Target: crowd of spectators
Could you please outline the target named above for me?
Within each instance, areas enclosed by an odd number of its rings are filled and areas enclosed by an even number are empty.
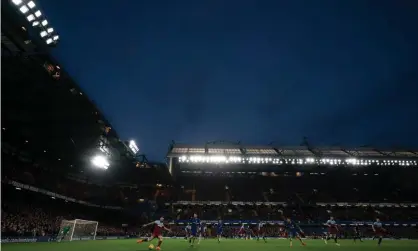
[[[191,193],[180,192],[194,190],[195,200],[200,201],[208,200],[213,201],[242,201],[285,202],[299,201],[297,203],[311,204],[319,202],[372,202],[376,203],[389,202],[395,203],[408,202],[415,199],[418,189],[413,183],[418,177],[418,172],[413,168],[405,168],[389,167],[377,169],[369,168],[358,168],[352,169],[346,168],[325,169],[320,171],[310,170],[304,173],[289,172],[274,176],[264,176],[260,173],[249,175],[196,175],[185,175],[178,178],[178,183],[182,185],[180,190],[176,192],[179,200],[191,200]]]
[[[123,213],[123,211],[93,207],[65,201],[38,193],[24,190],[18,190],[13,186],[2,184],[2,190],[3,194],[2,203],[2,219],[1,230],[3,236],[53,236],[58,234],[62,220],[68,220],[81,219],[99,222],[97,233],[99,235],[120,235],[128,230],[122,228],[122,223],[136,224],[141,220],[145,221],[147,219],[137,219]]]

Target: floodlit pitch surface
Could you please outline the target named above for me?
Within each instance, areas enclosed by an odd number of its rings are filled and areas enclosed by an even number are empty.
[[[392,240],[384,241],[381,247],[377,247],[376,241],[368,240],[362,243],[358,243],[354,244],[352,240],[342,240],[339,247],[331,242],[326,245],[321,240],[307,240],[307,246],[303,247],[296,241],[291,249],[287,240],[269,240],[267,244],[262,241],[250,240],[223,240],[219,245],[215,239],[206,240],[202,240],[200,244],[191,248],[185,240],[175,239],[165,239],[161,250],[173,251],[186,250],[213,251],[217,250],[222,251],[242,251],[246,250],[251,251],[261,250],[265,251],[292,250],[349,250],[357,251],[376,250],[411,251],[418,251],[418,240]],[[149,243],[137,244],[133,238],[128,240],[108,240],[86,241],[80,241],[56,243],[55,242],[45,243],[19,243],[1,244],[2,251],[147,251]],[[154,246],[157,243],[153,242]]]

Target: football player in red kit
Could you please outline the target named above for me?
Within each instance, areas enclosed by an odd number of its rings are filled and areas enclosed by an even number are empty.
[[[328,240],[331,238],[333,238],[337,246],[341,246],[340,245],[338,242],[338,237],[339,229],[337,224],[334,218],[334,217],[331,216],[330,218],[325,224],[328,228],[328,236],[325,240],[326,245]]]
[[[137,240],[137,243],[147,242],[151,241],[156,238],[159,240],[157,245],[156,250],[160,250],[161,249],[161,245],[163,241],[162,231],[164,230],[168,231],[172,231],[171,230],[165,227],[163,222],[165,218],[161,217],[160,220],[157,220],[144,225],[142,226],[144,227],[151,226],[149,225],[154,225],[153,232],[150,238],[148,238]]]
[[[380,246],[382,242],[383,238],[386,234],[387,233],[386,229],[383,228],[383,225],[379,218],[376,218],[376,221],[372,224],[372,228],[375,236],[374,240],[376,238],[378,238],[378,245]]]
[[[260,221],[259,221],[256,227],[255,231],[257,239],[257,241],[259,241],[260,237],[265,241],[263,242],[267,242],[264,234],[264,229],[265,223]]]

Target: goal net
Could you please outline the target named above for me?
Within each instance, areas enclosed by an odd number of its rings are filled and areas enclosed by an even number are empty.
[[[57,237],[57,241],[62,241],[62,240],[66,241],[81,240],[95,240],[97,231],[98,223],[97,221],[92,221],[77,219],[73,220],[62,220],[61,222],[60,229],[59,233]]]

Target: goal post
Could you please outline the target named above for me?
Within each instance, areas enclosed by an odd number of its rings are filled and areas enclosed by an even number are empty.
[[[91,221],[79,219],[73,220],[62,220],[61,223],[59,233],[57,237],[57,241],[62,241],[62,240],[66,241],[81,240],[95,240],[96,238],[98,223],[97,221]]]

